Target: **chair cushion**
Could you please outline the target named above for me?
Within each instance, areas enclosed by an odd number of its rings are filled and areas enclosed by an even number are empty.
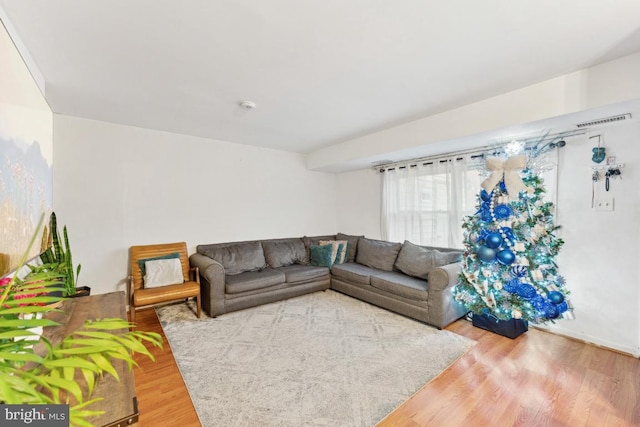
[[[347,263],[335,265],[331,268],[331,274],[346,281],[366,285],[370,285],[370,276],[376,272],[376,270],[360,264],[354,263]]]
[[[358,242],[358,247],[356,259],[357,263],[380,270],[389,271],[393,271],[394,264],[403,244],[365,238],[360,238]]]
[[[263,241],[262,244],[265,258],[268,265],[272,268],[276,268],[297,263],[304,264],[308,263],[308,258],[306,254],[306,249],[302,239],[291,239],[283,241]]]
[[[380,271],[371,276],[371,286],[405,298],[422,301],[426,301],[428,294],[428,283],[427,281],[412,277],[406,275],[398,272],[380,272]]]
[[[285,283],[286,278],[284,273],[271,269],[265,269],[260,271],[246,272],[235,275],[225,275],[226,287],[225,285],[226,293],[231,294],[240,293],[265,288],[279,284]]]
[[[442,252],[435,249],[430,249],[417,245],[405,240],[395,263],[395,267],[399,270],[408,275],[426,280],[430,271],[438,267],[460,261],[462,256],[461,251]]]
[[[230,275],[239,274],[245,272],[260,270],[266,268],[266,262],[262,246],[260,242],[247,242],[215,247],[202,248],[198,248],[199,252],[215,260],[224,266],[226,275]]]
[[[133,294],[133,302],[134,306],[141,306],[150,305],[158,303],[176,300],[197,296],[200,294],[200,286],[197,282],[189,281],[183,283],[147,289],[136,289]]]
[[[291,266],[282,267],[277,270],[285,274],[287,284],[288,283],[304,283],[316,280],[326,279],[330,279],[330,272],[328,268],[324,267],[301,265],[289,265]]]

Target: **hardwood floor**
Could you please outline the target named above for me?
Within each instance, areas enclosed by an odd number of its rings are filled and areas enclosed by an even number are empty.
[[[157,317],[153,308],[136,311],[136,318],[137,329],[142,331],[157,332],[163,336],[164,350],[145,344],[157,360],[154,363],[145,356],[133,355],[140,367],[134,367],[134,377],[140,415],[138,426],[143,427],[193,427],[201,425],[166,338]]]
[[[640,426],[640,360],[635,358],[532,328],[514,341],[472,326],[469,321],[459,320],[446,329],[477,341],[477,345],[380,423],[379,426],[631,426]]]
[[[474,327],[467,320],[459,320],[446,329],[477,341],[477,345],[383,420],[378,427],[459,426],[587,426],[608,427],[640,426],[640,360],[632,357],[534,329],[513,340]],[[158,361],[153,363],[144,358],[135,357],[142,369],[135,369],[136,390],[139,402],[141,427],[158,426],[199,426],[200,424],[165,337],[165,351],[152,350]],[[138,329],[163,333],[153,309],[138,311],[136,318]]]

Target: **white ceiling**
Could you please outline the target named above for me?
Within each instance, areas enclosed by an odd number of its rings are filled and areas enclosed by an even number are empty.
[[[1,6],[46,80],[47,100],[56,113],[304,153],[562,75],[635,52],[640,51],[640,0],[542,0],[530,1],[496,0],[404,1],[357,0],[0,0]],[[258,104],[256,110],[244,110],[237,104],[246,99]]]

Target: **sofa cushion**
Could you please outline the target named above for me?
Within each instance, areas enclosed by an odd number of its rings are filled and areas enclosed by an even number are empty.
[[[417,245],[405,240],[395,263],[396,268],[407,275],[426,280],[430,271],[438,267],[460,261],[462,255],[460,251],[442,252],[435,249],[430,249]]]
[[[203,248],[199,248],[200,253],[209,257],[222,264],[225,269],[225,274],[232,275],[250,271],[256,271],[266,267],[266,262],[262,246],[260,242],[247,242],[222,246]]]
[[[330,273],[329,268],[306,265],[289,265],[289,266],[277,268],[277,271],[284,273],[286,278],[286,283],[304,283],[316,280],[329,279],[330,277]]]
[[[426,301],[428,294],[428,285],[427,281],[412,277],[406,275],[398,272],[384,272],[378,271],[371,276],[371,286],[405,298],[422,301]]]
[[[348,255],[347,262],[355,262],[357,251],[358,242],[360,238],[364,238],[364,236],[359,236],[347,235],[339,232],[336,236],[336,240],[346,240],[348,243]]]
[[[226,284],[225,288],[227,294],[232,294],[261,289],[280,284],[285,283],[285,274],[279,271],[268,269],[263,269],[265,270],[246,272],[234,275],[226,275],[225,280]]]
[[[394,264],[403,244],[365,238],[360,238],[358,242],[358,247],[356,259],[356,262],[363,265],[377,269],[387,271],[393,271]]]
[[[335,235],[324,235],[320,236],[314,236],[310,237],[305,235],[302,239],[306,246],[318,245],[321,240],[335,240]]]
[[[370,285],[370,276],[376,273],[376,270],[360,264],[354,263],[346,263],[332,266],[331,271],[332,275],[343,280],[355,283],[366,285]]]
[[[277,241],[263,241],[262,246],[266,262],[271,268],[276,268],[293,264],[298,263],[304,264],[308,263],[305,246],[301,239],[287,239],[289,240]]]

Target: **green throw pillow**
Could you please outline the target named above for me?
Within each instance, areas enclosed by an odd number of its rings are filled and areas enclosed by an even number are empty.
[[[148,261],[167,259],[180,258],[180,253],[177,252],[155,257],[137,260],[143,277],[146,275],[146,271],[145,264]]]
[[[329,268],[331,267],[333,262],[332,255],[332,245],[324,245],[322,246],[309,246],[310,256],[310,264],[316,266],[328,267]]]

